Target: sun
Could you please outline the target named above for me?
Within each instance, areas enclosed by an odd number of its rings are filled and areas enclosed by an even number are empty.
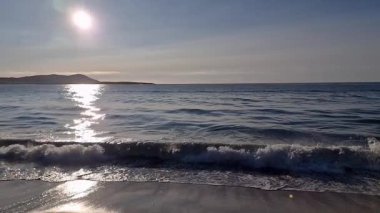
[[[75,27],[79,29],[80,30],[86,31],[91,29],[93,26],[93,18],[90,13],[82,9],[81,9],[73,12],[71,16],[71,20]]]

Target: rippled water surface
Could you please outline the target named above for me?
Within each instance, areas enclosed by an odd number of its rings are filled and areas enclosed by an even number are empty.
[[[283,189],[350,192],[380,195],[380,83],[351,83],[347,84],[255,84],[233,85],[0,85],[0,180],[27,179],[40,179],[48,181],[62,181],[76,179],[111,181],[157,181],[245,186],[272,190]]]
[[[0,138],[18,138],[35,139],[43,141],[108,142],[115,141],[146,141],[182,142],[253,143],[259,144],[276,143],[329,143],[359,144],[364,142],[363,138],[380,136],[380,84],[257,84],[255,85],[123,85],[55,85],[46,86],[32,85],[0,85],[0,92]]]

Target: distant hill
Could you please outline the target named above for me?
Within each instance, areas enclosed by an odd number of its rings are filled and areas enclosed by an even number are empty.
[[[151,83],[133,82],[103,82],[96,80],[84,75],[78,74],[74,74],[76,75],[40,75],[23,77],[15,78],[0,78],[0,84],[149,84]]]
[[[0,78],[0,84],[96,84],[100,83],[99,81],[95,80],[84,75],[77,74],[75,75],[66,76],[64,75],[41,75],[31,76],[16,78]]]

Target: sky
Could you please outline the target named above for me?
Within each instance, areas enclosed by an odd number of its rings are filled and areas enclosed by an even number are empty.
[[[297,82],[349,82],[380,81],[380,0],[374,0],[86,0],[0,0],[0,77],[15,77],[45,74],[73,74],[80,73],[103,81],[139,81],[159,83],[274,83]],[[90,29],[81,29],[72,22],[75,11],[84,11],[91,16],[92,24]]]

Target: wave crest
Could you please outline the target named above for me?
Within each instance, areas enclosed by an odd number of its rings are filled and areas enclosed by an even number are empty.
[[[12,145],[0,147],[0,158],[4,160],[13,161],[30,161],[38,163],[47,164],[69,165],[88,164],[104,162],[106,157],[104,154],[104,148],[99,145],[86,146],[73,144],[61,146],[56,146],[51,144],[33,145],[14,144]]]
[[[380,171],[380,142],[371,137],[368,141],[368,147],[360,146],[330,146],[328,147],[278,144],[274,145],[230,144],[176,143],[133,142],[131,143],[109,144],[94,144],[90,143],[86,144],[64,143],[41,143],[30,141],[6,141],[0,142],[0,159],[7,161],[21,161],[32,162],[41,164],[74,165],[82,166],[91,165],[113,163],[132,163],[138,160],[147,160],[145,166],[150,166],[152,162],[166,162],[181,166],[201,165],[211,169],[216,169],[221,167],[229,169],[260,170],[300,171],[309,172],[323,172],[332,173],[341,172]]]

